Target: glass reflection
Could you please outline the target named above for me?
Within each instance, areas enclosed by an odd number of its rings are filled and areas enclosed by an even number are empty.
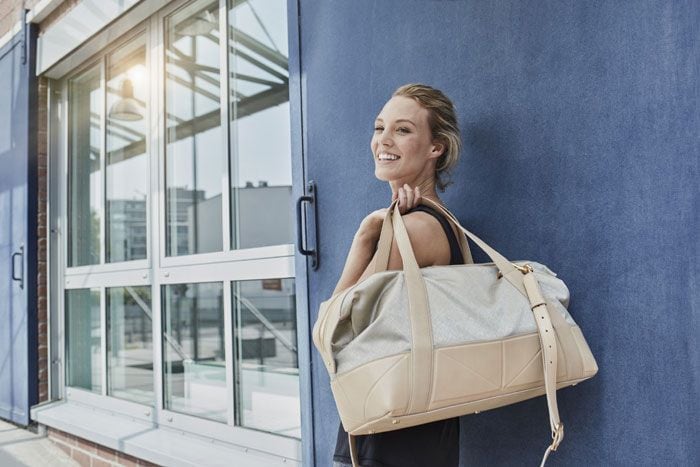
[[[173,14],[167,21],[166,72],[166,226],[166,254],[171,256],[220,251],[223,247],[221,201],[223,163],[220,106],[218,3],[198,1]]]
[[[127,286],[107,289],[107,335],[108,395],[148,405],[154,406],[153,351],[151,301],[150,287]]]
[[[101,393],[101,372],[102,368],[101,359],[101,329],[100,306],[100,289],[73,289],[66,291],[65,316],[66,340],[66,385],[85,389],[97,393]]]
[[[69,117],[70,123],[69,146],[69,162],[68,214],[69,220],[68,243],[68,267],[96,264],[100,263],[100,237],[102,174],[100,166],[101,152],[100,136],[101,114],[100,70],[98,65],[69,81]]]
[[[234,343],[237,355],[236,368],[236,424],[283,435],[300,438],[301,432],[297,342],[295,283],[293,278],[272,278],[268,279],[232,282],[232,293],[234,316]]]
[[[231,186],[231,244],[234,249],[293,243],[291,151],[290,140],[287,23],[287,5],[285,0],[246,1],[229,1],[229,64],[231,75],[230,148]]]
[[[148,160],[146,151],[147,117],[147,86],[145,62],[145,38],[141,36],[127,44],[108,57],[107,99],[108,116],[107,120],[106,201],[106,235],[107,239],[106,262],[112,262],[146,258],[147,240],[146,222],[148,181]]]
[[[229,392],[226,387],[223,316],[223,287],[221,283],[202,283],[198,284],[181,284],[164,286],[163,315],[164,330],[163,337],[164,361],[164,390],[165,408],[213,420],[225,422],[227,418],[227,401]]]

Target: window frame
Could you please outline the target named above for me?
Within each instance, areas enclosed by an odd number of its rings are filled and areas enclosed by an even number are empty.
[[[58,169],[51,178],[53,206],[49,210],[49,223],[58,227],[52,232],[51,299],[53,337],[51,363],[54,384],[50,390],[55,397],[86,406],[91,406],[185,434],[238,445],[291,459],[301,459],[301,439],[234,425],[235,392],[233,381],[235,363],[233,337],[232,282],[272,278],[296,278],[295,244],[288,244],[231,250],[230,167],[231,133],[229,129],[230,86],[228,46],[220,47],[221,77],[220,95],[222,149],[226,167],[222,182],[222,219],[223,251],[170,257],[165,255],[165,117],[165,24],[168,17],[194,0],[175,0],[129,30],[108,46],[100,49],[66,75],[49,81],[49,134],[52,165]],[[140,35],[144,34],[146,45],[146,68],[150,76],[148,94],[146,149],[149,175],[149,186],[146,196],[147,258],[106,264],[105,210],[106,188],[106,78],[108,56],[122,46]],[[191,277],[197,277],[196,282],[220,282],[223,288],[227,386],[230,390],[227,400],[228,411],[226,424],[164,409],[163,397],[162,292],[164,285],[194,282]],[[101,71],[100,167],[102,180],[100,194],[102,213],[100,220],[100,264],[68,267],[68,218],[70,138],[70,80],[98,64]],[[154,408],[108,395],[107,375],[106,289],[126,285],[151,287],[154,363]],[[99,288],[101,299],[102,393],[98,394],[65,384],[66,341],[65,336],[65,290]],[[228,0],[218,0],[220,38],[228,42],[229,6]],[[299,367],[300,403],[304,408],[302,393],[302,371]],[[296,327],[300,345],[306,330]],[[298,345],[297,356],[301,364],[302,346]]]

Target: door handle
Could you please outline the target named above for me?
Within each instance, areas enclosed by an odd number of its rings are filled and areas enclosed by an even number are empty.
[[[300,254],[307,256],[311,256],[311,263],[312,269],[316,270],[319,266],[318,243],[317,201],[316,197],[317,189],[314,181],[307,182],[307,190],[308,194],[300,196],[297,200],[296,206],[297,222],[297,247]],[[304,210],[304,203],[310,203],[312,207],[314,231],[314,239],[315,245],[313,249],[308,249],[308,236],[306,232],[307,223],[303,221],[302,211]]]
[[[12,279],[20,282],[20,288],[23,289],[24,287],[24,246],[20,244],[19,251],[12,254]],[[15,259],[18,255],[20,258],[20,275],[18,278],[16,275],[16,263]]]

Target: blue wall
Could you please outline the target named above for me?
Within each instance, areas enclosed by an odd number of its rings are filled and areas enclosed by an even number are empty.
[[[37,131],[36,82],[34,75],[34,59],[35,29],[19,32],[8,44],[0,48],[0,417],[25,425],[29,423],[29,408],[38,401],[37,378],[38,355],[37,351],[36,288],[37,163],[36,150]],[[13,254],[20,251],[23,246],[24,256],[15,258],[15,274],[19,276],[22,262],[24,271],[23,287],[12,279]]]
[[[700,149],[700,3],[692,1],[422,1],[302,1],[300,7],[305,152],[308,178],[318,181],[321,268],[309,273],[311,325],[315,322],[319,303],[330,295],[340,275],[353,234],[366,213],[390,204],[389,186],[375,179],[369,145],[374,117],[395,87],[406,82],[423,82],[443,89],[457,104],[466,147],[452,186],[441,196],[465,224],[511,260],[532,259],[548,265],[568,284],[572,294],[570,311],[583,330],[601,369],[593,379],[559,392],[560,412],[566,427],[566,439],[547,465],[697,465],[699,454],[700,311],[698,285],[698,169]],[[537,465],[549,438],[546,404],[543,397],[462,419],[461,465]],[[316,466],[329,466],[339,421],[325,368],[313,349],[313,384]]]

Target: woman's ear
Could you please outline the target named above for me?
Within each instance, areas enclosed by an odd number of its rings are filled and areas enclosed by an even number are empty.
[[[439,157],[444,153],[445,149],[445,144],[437,140],[436,140],[434,141],[433,141],[431,149],[430,158],[435,158]]]

